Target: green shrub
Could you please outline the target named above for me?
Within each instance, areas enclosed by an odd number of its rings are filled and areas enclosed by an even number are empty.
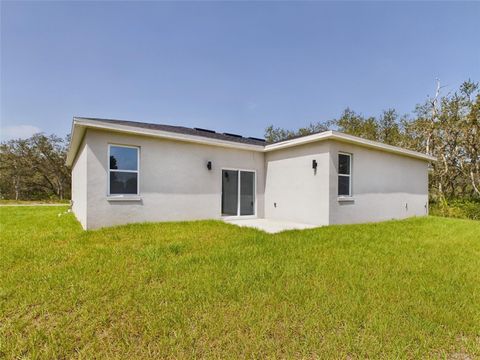
[[[480,220],[480,200],[469,200],[456,199],[452,200],[444,200],[430,203],[430,215],[457,218],[464,218],[476,220]]]

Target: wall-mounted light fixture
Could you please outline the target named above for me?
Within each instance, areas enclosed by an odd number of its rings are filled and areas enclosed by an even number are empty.
[[[209,161],[207,163],[207,169],[210,170],[212,169],[212,163],[213,162]]]
[[[318,161],[314,160],[312,162],[312,167],[315,171],[317,168],[317,162]]]

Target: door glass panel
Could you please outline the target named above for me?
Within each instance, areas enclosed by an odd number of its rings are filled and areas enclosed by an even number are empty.
[[[238,171],[226,170],[222,170],[222,216],[237,216],[238,210]]]
[[[241,171],[240,176],[240,215],[254,215],[255,193],[255,173],[253,172]]]

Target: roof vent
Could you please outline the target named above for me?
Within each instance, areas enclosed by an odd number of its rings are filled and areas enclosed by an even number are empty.
[[[262,142],[266,142],[266,140],[264,139],[253,137],[249,137],[249,139],[254,140],[261,141]]]
[[[195,127],[194,130],[205,132],[210,133],[216,133],[215,131],[207,129],[199,128]]]
[[[242,138],[243,136],[237,134],[229,133],[224,132],[223,134],[229,136],[238,138]]]

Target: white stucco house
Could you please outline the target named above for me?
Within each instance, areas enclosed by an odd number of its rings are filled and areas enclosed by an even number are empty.
[[[115,120],[76,117],[73,121],[70,147],[66,163],[72,168],[72,210],[85,230],[134,222],[245,218],[259,218],[297,222],[318,225],[370,222],[426,215],[428,211],[428,164],[435,158],[421,153],[376,142],[333,131],[324,132],[275,143],[267,143],[262,139],[243,137],[235,134],[221,133],[203,129]]]

